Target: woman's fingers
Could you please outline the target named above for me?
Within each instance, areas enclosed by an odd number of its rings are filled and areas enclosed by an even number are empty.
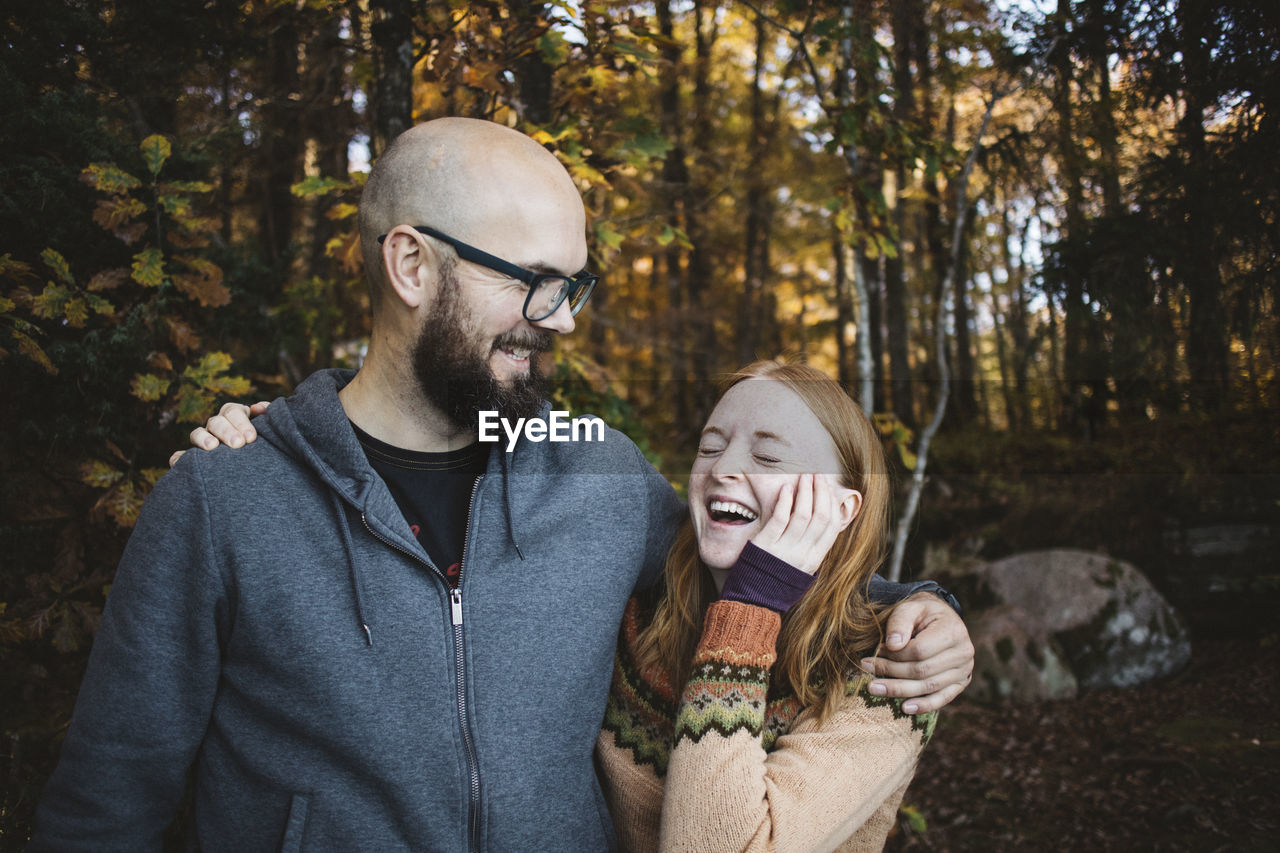
[[[792,534],[802,537],[807,533],[813,516],[814,506],[814,475],[805,473],[800,475],[796,483],[796,500],[788,530]]]
[[[210,451],[221,443],[233,448],[238,448],[255,440],[257,435],[250,418],[266,411],[270,404],[266,401],[261,401],[250,406],[239,403],[226,403],[219,410],[203,427],[196,428],[190,435],[192,445]]]
[[[834,497],[824,475],[807,473],[798,476],[794,482],[782,486],[769,521],[753,541],[758,546],[796,567],[811,574],[817,570],[839,531],[835,524]]]

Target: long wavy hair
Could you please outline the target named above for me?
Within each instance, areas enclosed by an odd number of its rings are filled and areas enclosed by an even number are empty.
[[[821,721],[837,709],[851,678],[858,677],[857,659],[879,647],[882,617],[867,597],[868,582],[885,557],[891,489],[883,448],[875,428],[837,383],[813,367],[776,360],[757,361],[726,377],[720,396],[739,383],[756,377],[780,381],[803,400],[832,438],[842,467],[841,484],[862,493],[862,506],[856,518],[840,533],[818,569],[814,583],[796,606],[783,616],[773,680],[790,689],[804,707],[814,709]],[[637,663],[668,675],[677,692],[687,679],[706,609],[718,597],[714,582],[701,560],[692,522],[686,517],[666,561],[664,592],[657,602],[652,620],[637,638]]]

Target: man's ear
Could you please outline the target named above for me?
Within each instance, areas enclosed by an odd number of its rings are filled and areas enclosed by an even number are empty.
[[[431,245],[408,226],[400,225],[389,231],[381,247],[382,261],[391,292],[407,307],[414,309],[430,303],[429,287],[434,278],[433,273],[438,266],[439,259]]]
[[[844,493],[836,509],[839,530],[843,531],[855,519],[861,510],[863,498],[862,494],[856,490],[840,490]]]

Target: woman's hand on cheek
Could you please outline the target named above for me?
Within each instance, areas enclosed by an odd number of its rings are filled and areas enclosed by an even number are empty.
[[[206,450],[211,450],[223,444],[236,449],[256,440],[256,431],[250,422],[250,418],[264,413],[270,405],[270,401],[260,401],[251,406],[238,403],[227,403],[201,427],[197,427],[190,434],[191,444],[195,447]],[[171,468],[186,451],[177,451],[168,459]]]
[[[840,530],[835,498],[825,476],[813,474],[801,474],[796,482],[784,485],[779,494],[772,513],[766,524],[752,540],[757,547],[809,574],[815,573]]]

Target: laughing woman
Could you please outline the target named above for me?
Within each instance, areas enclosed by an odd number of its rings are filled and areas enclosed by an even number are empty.
[[[665,585],[628,603],[606,717],[597,748],[621,847],[627,850],[879,850],[935,721],[934,715],[907,716],[895,700],[871,696],[856,662],[877,649],[884,615],[867,598],[868,582],[883,557],[890,495],[883,450],[869,421],[834,381],[810,367],[769,361],[752,364],[731,377],[704,430],[689,482],[690,513],[668,558]]]
[[[623,851],[860,851],[881,849],[935,720],[935,713],[907,715],[898,700],[872,696],[857,662],[877,652],[888,610],[869,601],[868,585],[884,554],[890,494],[884,453],[874,428],[836,382],[811,367],[761,360],[731,376],[703,431],[689,483],[689,513],[668,556],[664,582],[633,596],[627,605],[603,727],[596,748],[619,845]],[[236,405],[237,425],[222,419],[192,434],[193,443],[208,447],[218,439],[239,447],[247,413]],[[956,647],[955,654],[969,660],[972,651]]]

